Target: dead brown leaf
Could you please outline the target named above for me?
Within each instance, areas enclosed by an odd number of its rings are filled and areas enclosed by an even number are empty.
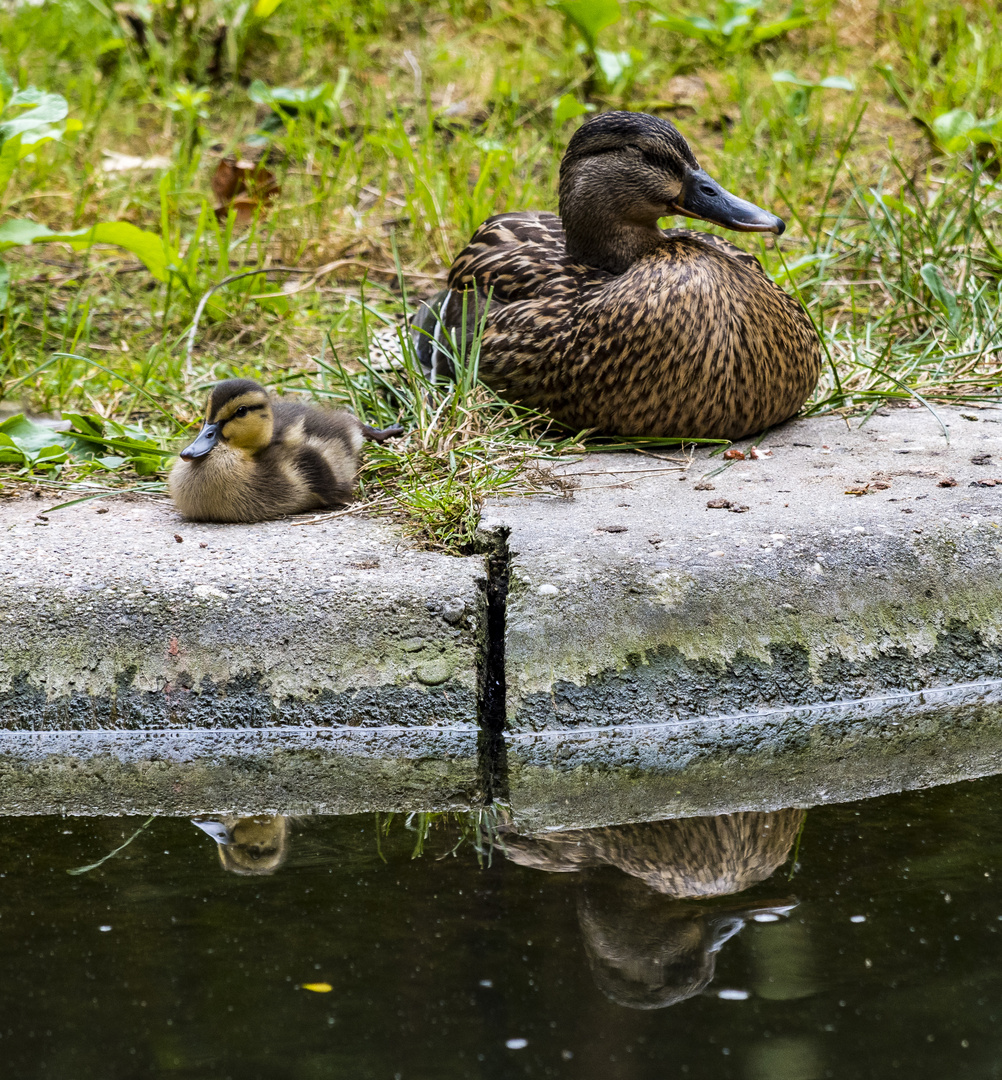
[[[280,190],[275,175],[261,164],[230,157],[220,159],[212,178],[211,185],[217,201],[215,212],[218,220],[225,220],[231,208],[235,209],[237,225],[246,226],[256,217],[263,214]]]

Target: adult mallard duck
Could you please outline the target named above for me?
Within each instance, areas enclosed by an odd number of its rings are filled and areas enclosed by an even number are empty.
[[[641,113],[609,112],[587,120],[571,138],[560,168],[559,216],[540,211],[496,215],[480,226],[451,269],[447,289],[422,309],[414,322],[418,356],[427,369],[452,374],[444,337],[473,337],[479,317],[485,322],[479,361],[479,376],[502,397],[545,412],[572,429],[590,428],[630,436],[742,438],[795,415],[817,382],[821,361],[818,335],[802,306],[774,284],[754,257],[710,233],[659,228],[658,219],[672,214],[704,219],[737,231],[783,233],[783,220],[729,193],[701,169],[681,133],[668,121]]]
[[[260,384],[247,379],[230,379],[216,384],[209,397],[204,425],[195,441],[183,450],[167,481],[172,498],[183,515],[192,520],[223,522],[255,522],[315,509],[324,509],[350,503],[364,437],[377,441],[402,433],[402,427],[378,430],[360,422],[352,413],[330,411],[296,401],[271,398]]]

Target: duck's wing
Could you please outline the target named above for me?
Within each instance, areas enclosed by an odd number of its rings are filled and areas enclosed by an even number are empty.
[[[427,372],[454,376],[451,354],[465,341],[468,347],[483,320],[489,327],[507,306],[551,297],[580,288],[583,268],[567,256],[564,230],[558,215],[546,212],[520,212],[497,215],[482,224],[454,263],[449,275],[448,288],[422,306],[412,324],[418,358]]]
[[[297,401],[278,399],[272,403],[275,425],[272,443],[258,459],[261,470],[280,469],[287,477],[291,468],[297,480],[311,492],[322,506],[346,505],[351,502],[353,488],[363,436],[361,423],[350,412],[328,410]]]
[[[462,291],[474,288],[486,298],[489,293],[492,302],[505,303],[528,298],[538,293],[540,287],[563,271],[567,263],[565,235],[560,218],[549,212],[518,212],[494,216],[482,224],[453,264],[448,281],[449,291]]]

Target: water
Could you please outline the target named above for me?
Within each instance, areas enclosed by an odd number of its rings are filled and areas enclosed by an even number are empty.
[[[756,1080],[1002,1076],[1002,777],[807,812],[796,867],[786,851],[797,842],[800,813],[601,830],[543,843],[513,837],[481,868],[455,825],[441,822],[429,832],[422,858],[411,858],[417,836],[397,817],[379,838],[373,816],[210,823],[227,847],[185,819],[156,819],[116,856],[75,877],[65,871],[97,862],[140,828],[144,819],[4,818],[0,870],[0,1060],[4,1077],[358,1080],[548,1077],[647,1080],[679,1077]]]

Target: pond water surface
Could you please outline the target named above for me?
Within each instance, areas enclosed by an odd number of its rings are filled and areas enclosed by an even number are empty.
[[[445,1080],[538,1077],[657,1080],[674,1077],[803,1080],[825,1077],[1002,1077],[1002,777],[845,805],[582,831],[539,841],[508,832],[480,860],[456,820],[437,820],[414,859],[421,821],[370,816],[207,820],[155,818],[118,854],[92,867],[141,828],[143,818],[4,818],[0,876],[0,1055],[4,1077],[113,1080],[136,1077],[253,1080]]]

